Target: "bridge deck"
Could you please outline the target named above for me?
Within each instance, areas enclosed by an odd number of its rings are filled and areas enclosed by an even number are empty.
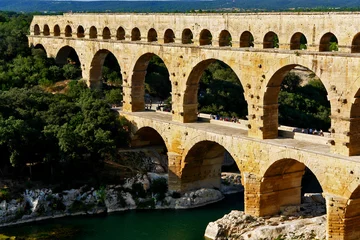
[[[123,114],[154,120],[155,121],[173,124],[176,125],[182,125],[187,127],[192,128],[206,132],[210,132],[223,135],[230,136],[235,138],[244,139],[261,142],[272,145],[301,150],[304,151],[311,152],[323,155],[335,156],[338,158],[344,159],[352,161],[360,162],[360,156],[356,156],[348,157],[334,154],[330,153],[330,144],[322,144],[290,138],[283,137],[279,137],[275,139],[263,139],[265,140],[251,138],[247,136],[247,130],[237,128],[230,126],[232,125],[229,121],[229,126],[220,125],[207,122],[182,123],[171,121],[171,114],[164,113],[151,111],[143,111],[141,112],[127,112]],[[320,139],[325,138],[320,136],[310,136],[313,137],[318,137],[320,141]],[[118,110],[119,114],[124,113],[120,110]]]

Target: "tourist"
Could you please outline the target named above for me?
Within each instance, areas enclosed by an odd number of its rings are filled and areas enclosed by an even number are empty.
[[[324,136],[324,134],[322,130],[320,129],[319,135],[322,136]]]

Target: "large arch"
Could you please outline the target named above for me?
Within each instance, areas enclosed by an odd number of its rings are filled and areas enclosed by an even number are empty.
[[[197,121],[198,107],[198,96],[199,84],[201,77],[210,64],[215,63],[213,62],[219,61],[230,67],[227,63],[217,59],[210,59],[204,60],[196,64],[192,69],[187,80],[186,87],[183,100],[184,112],[182,113],[183,117],[183,120],[185,123]],[[240,78],[238,73],[237,73],[232,69],[235,73],[239,80],[242,87],[243,85]]]
[[[104,40],[106,40],[111,39],[111,33],[109,28],[107,27],[106,26],[103,30],[103,31],[102,35]]]
[[[222,167],[226,150],[225,147],[216,142],[207,140],[203,140],[193,145],[184,155],[181,165],[181,191],[184,192],[197,189],[204,188],[220,188]]]
[[[307,40],[304,34],[300,32],[296,32],[291,38],[290,43],[290,50],[300,50],[306,49]]]
[[[60,29],[59,25],[55,25],[54,28],[54,36],[60,36]]]
[[[193,35],[192,31],[188,28],[187,28],[183,30],[182,35],[182,44],[192,44],[193,42]]]
[[[43,30],[43,35],[45,36],[49,36],[50,34],[50,30],[48,25],[46,24],[45,23]]]
[[[232,38],[230,32],[226,30],[222,30],[219,36],[219,46],[221,47],[228,46],[232,46]]]
[[[267,168],[260,181],[259,204],[259,216],[265,216],[280,214],[281,207],[286,206],[300,205],[302,198],[302,180],[307,166],[303,163],[294,159],[288,158],[281,159],[274,162]],[[315,176],[316,180],[320,186],[320,190],[322,191],[322,185],[318,178],[317,174],[309,169],[307,171],[311,172]]]
[[[263,47],[264,49],[269,48],[277,48],[279,47],[278,42],[279,44],[278,36],[277,34],[271,31],[269,32],[264,36],[263,43]]]
[[[45,47],[41,44],[36,44],[34,47],[34,49],[42,49],[40,50],[44,51],[45,56],[47,56],[47,53]]]
[[[349,153],[350,156],[359,155],[360,153],[360,88],[355,95],[354,99],[351,105],[349,124],[350,124],[348,136],[349,138],[348,147],[350,152]]]
[[[199,41],[200,46],[205,45],[212,45],[212,35],[210,31],[206,29],[203,29],[200,34]]]
[[[349,200],[347,202],[346,206],[344,219],[342,219],[344,227],[344,239],[355,240],[360,239],[360,230],[359,226],[360,222],[360,207],[359,209],[360,201],[360,187],[359,185],[351,195]]]
[[[93,58],[91,62],[90,69],[89,79],[90,87],[99,88],[102,86],[102,74],[103,70],[104,62],[109,53],[111,53],[112,54],[109,50],[105,49],[100,49],[102,50],[97,51]],[[120,65],[118,60],[116,58],[117,62],[119,66]],[[113,53],[114,57],[117,58],[116,57]]]
[[[80,24],[77,29],[77,37],[80,38],[84,38],[85,36],[85,30],[84,29]]]
[[[354,53],[360,53],[360,33],[357,33],[354,37],[352,41],[351,52]]]
[[[336,36],[333,33],[329,32],[323,35],[320,41],[319,47],[319,51],[321,52],[332,51],[338,51],[338,40]]]
[[[92,26],[89,31],[89,38],[94,39],[98,38],[97,37],[97,28],[94,26]]]
[[[67,25],[65,28],[65,37],[72,37],[72,29],[70,25]]]
[[[147,69],[150,61],[152,57],[156,56],[160,58],[164,63],[166,69],[169,69],[166,65],[165,61],[160,57],[154,53],[146,53],[142,55],[136,60],[136,61],[133,68],[131,78],[131,103],[132,111],[141,111],[145,110],[145,78],[147,73]]]
[[[287,74],[296,67],[301,67],[307,69],[311,71],[310,69],[306,67],[299,64],[291,64],[284,66],[275,72],[271,77],[266,87],[266,90],[264,95],[263,108],[263,120],[264,124],[262,128],[263,134],[263,139],[269,139],[278,137],[278,125],[279,127],[278,119],[279,113],[278,98],[280,91],[282,82]],[[330,89],[326,82],[321,81],[325,87],[328,94]],[[330,109],[331,107],[331,101],[330,103]]]
[[[147,39],[148,42],[157,42],[158,38],[156,30],[154,28],[150,28],[152,29],[149,29]]]
[[[125,40],[125,32],[124,28],[120,27],[117,29],[116,39],[119,40]]]
[[[240,48],[254,47],[254,42],[253,44],[254,40],[253,36],[250,31],[246,31],[242,33],[240,37]]]
[[[79,66],[81,65],[78,54],[74,48],[68,45],[62,47],[58,52],[55,59],[56,63],[60,65],[64,65],[67,64],[69,59],[71,59],[72,62],[75,62],[75,65]]]
[[[167,29],[164,34],[164,43],[171,43],[175,42],[175,35],[172,29]]]
[[[163,145],[166,147],[166,151],[167,151],[167,147],[164,139],[162,135],[155,129],[151,127],[147,126],[146,127],[142,127],[136,131],[136,133],[132,136],[131,141],[131,147],[135,147],[152,146],[158,146]]]
[[[131,36],[131,41],[140,41],[141,39],[141,35],[140,30],[136,27],[132,29]]]

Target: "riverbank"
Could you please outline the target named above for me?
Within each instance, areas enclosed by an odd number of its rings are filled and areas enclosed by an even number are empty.
[[[137,175],[136,177],[127,179],[123,185],[111,185],[97,189],[91,188],[84,186],[78,189],[66,190],[55,194],[51,189],[46,189],[26,190],[21,198],[8,201],[3,200],[0,204],[0,227],[8,226],[55,218],[70,216],[104,214],[114,212],[136,209],[183,209],[194,208],[221,201],[224,197],[223,193],[238,191],[239,192],[242,188],[231,183],[232,179],[239,179],[232,174],[224,175],[222,187],[223,192],[215,189],[202,189],[182,194],[167,190],[167,174],[162,174],[149,173],[146,175]]]

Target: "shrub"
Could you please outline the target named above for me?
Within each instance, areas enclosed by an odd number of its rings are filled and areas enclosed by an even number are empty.
[[[8,189],[6,188],[2,188],[4,189],[0,189],[0,201],[6,200],[6,201],[10,200],[10,194]]]
[[[105,204],[106,192],[105,187],[103,186],[101,187],[100,188],[100,189],[96,191],[96,196],[98,200],[98,204],[103,205]]]
[[[165,197],[166,192],[168,191],[168,187],[167,180],[164,178],[157,178],[152,181],[151,188],[151,192],[155,194],[156,194],[156,199],[159,200],[163,200]]]

